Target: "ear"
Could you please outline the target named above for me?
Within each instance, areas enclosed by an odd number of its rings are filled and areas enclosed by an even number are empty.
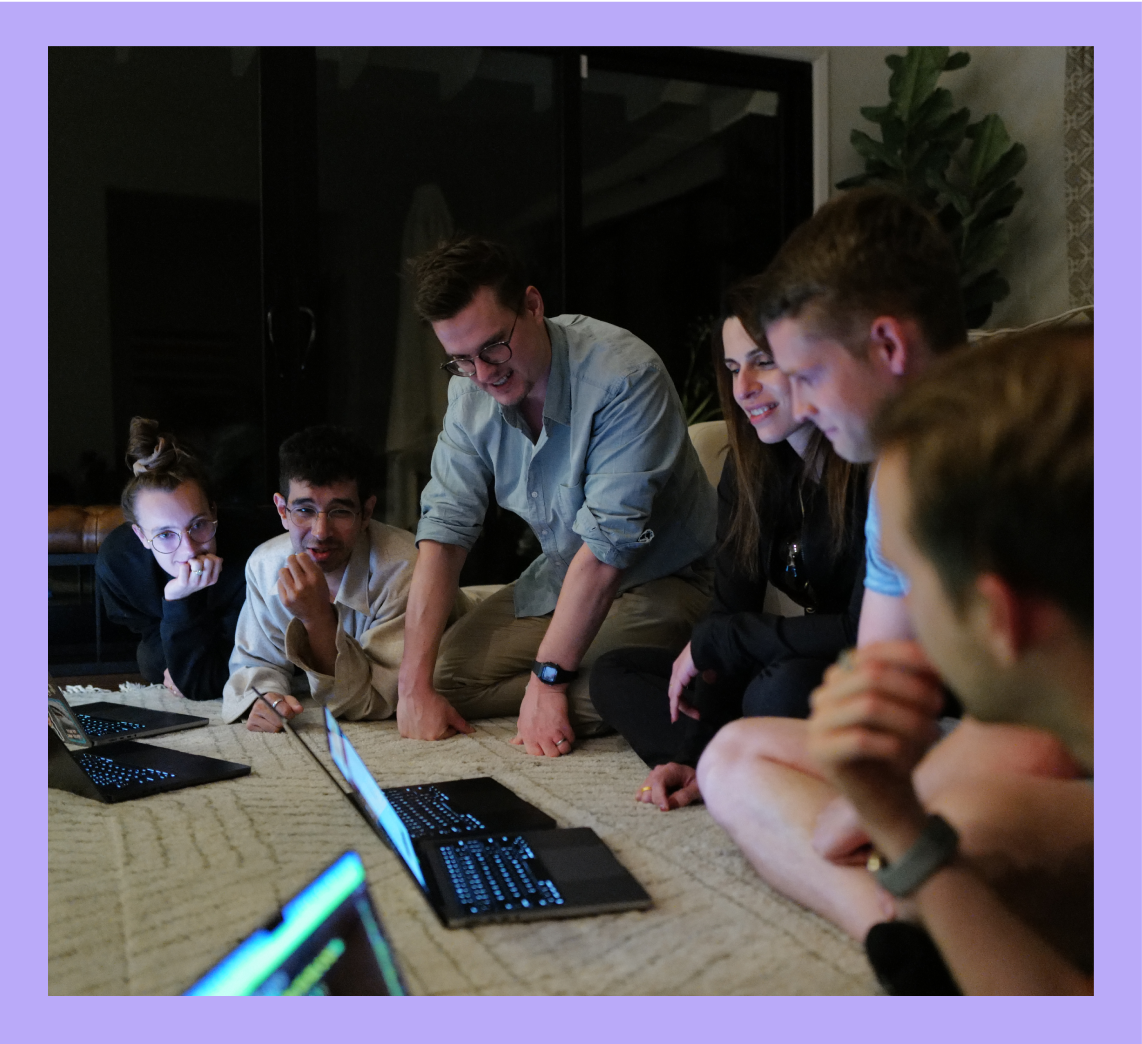
[[[1024,600],[1004,579],[993,573],[984,573],[977,577],[975,583],[976,605],[968,611],[977,616],[977,622],[982,631],[980,636],[1000,666],[1009,667],[1020,659],[1028,644],[1030,619]]]
[[[887,316],[879,316],[870,323],[869,339],[870,343],[869,356],[876,359],[894,376],[903,378],[914,365],[918,332],[918,328],[914,321]]]
[[[533,318],[543,319],[545,312],[545,307],[543,299],[539,290],[534,286],[529,285],[525,291],[524,302],[525,313]]]
[[[288,529],[287,518],[287,501],[278,493],[273,493],[273,499],[274,503],[282,522],[284,528]]]
[[[366,522],[371,519],[373,511],[375,507],[377,499],[376,494],[368,498],[364,503],[362,507],[362,520]]]
[[[143,545],[146,546],[146,539],[143,532],[137,524],[132,523],[131,527],[133,531]]]

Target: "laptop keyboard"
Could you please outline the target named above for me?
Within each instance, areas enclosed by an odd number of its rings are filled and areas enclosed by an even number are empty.
[[[130,733],[146,727],[142,724],[133,722],[118,720],[112,720],[77,712],[76,715],[89,737],[101,737],[115,734]]]
[[[460,904],[470,913],[563,905],[564,900],[551,879],[539,879],[532,868],[533,852],[522,837],[501,836],[461,840],[442,846],[439,850]]]
[[[76,754],[76,760],[95,784],[100,787],[119,789],[124,787],[148,784],[174,778],[176,774],[155,768],[140,768],[124,765],[107,756],[92,753]]]
[[[445,837],[456,834],[479,832],[487,828],[478,818],[466,813],[460,813],[451,807],[446,796],[435,785],[423,785],[394,791],[388,790],[385,794],[414,839]]]

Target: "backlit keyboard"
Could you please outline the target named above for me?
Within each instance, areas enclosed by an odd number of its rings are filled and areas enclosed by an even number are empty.
[[[120,789],[127,786],[148,784],[174,778],[173,773],[155,768],[140,768],[124,765],[109,757],[93,753],[84,753],[76,756],[76,760],[95,784],[100,787]]]
[[[109,735],[133,732],[146,727],[142,724],[120,720],[111,720],[77,712],[76,715],[89,737],[101,737]]]
[[[440,853],[461,905],[471,913],[562,905],[564,901],[551,879],[539,879],[533,868],[534,853],[522,837],[501,836],[461,840],[440,847]]]
[[[384,792],[413,838],[444,837],[465,833],[477,833],[487,828],[478,818],[466,813],[461,813],[451,807],[446,796],[434,785],[424,785]]]

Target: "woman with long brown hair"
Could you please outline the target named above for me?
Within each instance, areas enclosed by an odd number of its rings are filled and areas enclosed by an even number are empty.
[[[136,655],[140,672],[149,682],[165,684],[174,694],[197,700],[221,698],[238,617],[245,598],[244,562],[262,535],[235,518],[220,519],[211,493],[209,475],[198,457],[169,433],[160,432],[158,422],[138,417],[131,420],[126,460],[132,473],[120,499],[126,522],[111,532],[101,546],[95,573],[108,618],[141,635]],[[224,562],[219,553],[220,533],[228,552]]]
[[[600,658],[591,675],[591,697],[602,718],[620,731],[653,770],[637,796],[666,810],[698,798],[694,767],[705,745],[721,725],[744,714],[807,718],[810,693],[840,650],[855,643],[863,576],[863,526],[868,496],[866,468],[844,462],[814,425],[795,418],[789,382],[775,366],[754,308],[754,280],[747,280],[728,291],[723,321],[713,340],[719,395],[728,430],[729,450],[719,485],[718,543],[714,603],[679,656],[662,649],[619,649]],[[785,617],[765,612],[767,586],[771,585],[803,609],[805,615]]]

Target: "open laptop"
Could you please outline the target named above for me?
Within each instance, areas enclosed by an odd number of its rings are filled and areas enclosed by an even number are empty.
[[[358,853],[350,851],[342,856],[280,909],[279,914],[251,935],[188,990],[186,995],[236,996],[272,996],[407,995],[407,990],[367,887],[364,868]]]
[[[327,737],[333,761],[358,798],[353,802],[377,834],[397,852],[442,923],[450,928],[494,921],[531,920],[650,908],[651,898],[623,866],[590,828],[489,831],[450,837],[413,836],[327,708],[325,714]]]
[[[159,711],[102,701],[72,708],[49,674],[49,722],[66,742],[84,747],[104,745],[129,738],[149,737],[165,733],[204,726],[209,723],[206,717]]]
[[[201,784],[239,777],[250,773],[250,766],[131,741],[123,741],[90,750],[70,751],[49,722],[49,751],[48,784],[50,788],[64,790],[108,804]]]

